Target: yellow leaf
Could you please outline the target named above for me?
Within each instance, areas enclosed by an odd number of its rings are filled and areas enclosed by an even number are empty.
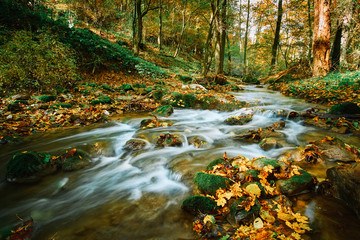
[[[279,212],[277,216],[278,216],[278,219],[285,221],[290,221],[295,219],[295,217],[290,214],[285,213],[283,212]]]
[[[213,218],[215,217],[211,215],[207,215],[207,217],[206,215],[203,221],[204,221],[204,225],[205,224],[208,222],[215,224],[216,222],[215,218]]]
[[[247,192],[258,197],[260,197],[261,193],[261,190],[257,184],[251,184],[247,186],[246,189]]]
[[[263,228],[263,220],[262,222],[261,218],[258,217],[258,219],[257,217],[254,221],[254,225],[253,223],[255,229],[258,229]]]

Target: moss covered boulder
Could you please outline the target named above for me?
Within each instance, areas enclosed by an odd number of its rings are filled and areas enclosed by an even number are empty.
[[[102,96],[98,97],[96,100],[92,100],[90,103],[91,105],[106,104],[110,104],[112,103],[112,99],[108,96]]]
[[[246,115],[242,116],[233,116],[229,118],[226,119],[224,123],[228,125],[244,125],[251,121],[252,119],[252,115]]]
[[[252,166],[257,169],[261,170],[262,169],[266,166],[270,165],[271,166],[275,168],[273,169],[279,169],[280,167],[280,165],[278,161],[270,159],[263,157],[262,158],[258,158],[253,161]]]
[[[278,186],[281,193],[287,195],[292,195],[297,194],[305,190],[310,188],[314,185],[314,181],[312,175],[307,172],[306,171],[301,169],[300,171],[301,175],[296,175],[287,180],[281,180],[277,181],[277,186]]]
[[[50,95],[44,95],[36,97],[37,99],[43,102],[48,102],[56,100],[56,96]]]
[[[12,182],[16,182],[20,183],[27,182],[35,182],[41,179],[41,177],[53,172],[57,169],[51,166],[50,162],[51,156],[47,154],[35,152],[27,152],[23,153],[18,153],[13,156],[11,160],[7,162],[6,167],[6,177],[7,181]]]
[[[343,102],[343,103],[335,105],[330,109],[330,113],[335,114],[360,114],[360,107],[356,104],[352,102]]]
[[[206,194],[215,195],[217,190],[220,188],[225,189],[227,189],[230,183],[230,179],[221,176],[209,174],[202,172],[197,172],[195,176],[193,181],[196,187],[201,193]]]
[[[192,214],[196,214],[200,212],[203,213],[210,213],[216,210],[217,209],[217,205],[215,201],[213,199],[203,196],[199,195],[196,195],[192,196],[183,201],[182,208],[183,209],[188,212]]]
[[[230,208],[230,212],[227,217],[228,222],[232,224],[233,225],[239,225],[246,224],[250,222],[253,222],[259,215],[261,206],[258,200],[255,201],[255,205],[251,207],[249,211],[246,211],[243,205],[245,203],[248,201],[245,197],[239,197],[241,198],[235,200],[231,205]]]
[[[214,160],[209,163],[206,169],[208,172],[208,170],[212,170],[214,166],[218,165],[219,164],[223,164],[224,162],[225,161],[221,158],[218,158]]]
[[[72,106],[72,104],[68,103],[57,103],[59,104],[54,104],[50,106],[50,107],[54,109],[65,108],[71,108]]]
[[[183,145],[183,140],[180,136],[171,134],[169,133],[165,133],[167,134],[160,134],[159,137],[155,138],[156,140],[156,147],[178,147]]]
[[[72,171],[80,169],[86,166],[90,163],[88,154],[81,150],[75,149],[73,149],[71,150],[62,156],[61,161],[62,161],[61,166],[61,168],[65,171]]]
[[[153,113],[156,115],[166,117],[170,116],[174,111],[174,110],[173,106],[169,105],[165,105],[161,106],[156,109],[155,109]]]

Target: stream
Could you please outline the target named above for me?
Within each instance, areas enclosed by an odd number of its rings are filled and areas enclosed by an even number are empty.
[[[76,129],[68,129],[50,133],[38,134],[28,137],[20,144],[8,144],[0,147],[0,197],[0,229],[18,222],[17,215],[23,218],[32,217],[35,222],[33,238],[38,240],[55,238],[63,240],[80,239],[125,239],[196,239],[192,229],[192,217],[181,210],[182,201],[192,194],[192,178],[196,172],[205,169],[208,163],[226,153],[229,158],[241,155],[250,158],[263,156],[275,159],[298,148],[307,145],[309,141],[317,140],[329,135],[338,137],[348,143],[358,146],[360,141],[356,136],[333,133],[303,125],[303,121],[285,119],[286,125],[281,131],[286,135],[287,144],[283,147],[265,151],[257,144],[234,140],[232,136],[253,129],[266,127],[281,120],[280,112],[301,111],[316,106],[297,99],[286,97],[277,92],[252,86],[246,86],[244,91],[232,94],[239,100],[248,102],[250,106],[231,112],[222,112],[206,110],[175,109],[174,113],[167,119],[174,124],[168,127],[141,129],[140,122],[145,118],[150,118],[150,114],[130,114],[112,122]],[[60,172],[44,177],[42,181],[35,184],[10,184],[5,182],[6,162],[15,153],[25,151],[36,151],[57,154],[73,148],[82,149],[92,155],[91,164],[85,168],[74,172]],[[310,194],[305,194],[292,198],[296,210],[300,211],[310,218],[312,228],[311,239],[321,240],[360,239],[360,222],[352,212],[338,201]],[[178,135],[185,141],[181,147],[156,148],[150,141],[158,134],[167,132]],[[138,154],[131,154],[123,148],[127,141],[136,138],[149,139],[145,149]],[[238,116],[247,114],[254,114],[252,121],[244,125],[228,126],[223,121],[233,115]],[[320,179],[326,178],[326,168],[336,165],[336,163],[329,163],[325,168],[303,167],[312,174]],[[206,140],[206,144],[200,148],[190,145],[186,139],[196,135]]]

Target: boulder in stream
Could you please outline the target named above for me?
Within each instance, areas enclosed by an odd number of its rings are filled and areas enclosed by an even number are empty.
[[[50,164],[51,156],[47,154],[43,153],[33,152],[25,152],[23,153],[19,153],[15,154],[12,158],[6,165],[6,178],[8,182],[15,182],[20,183],[35,182],[40,180],[42,176],[47,175],[56,171],[56,167],[55,167]]]
[[[145,140],[139,139],[131,139],[127,141],[124,147],[125,150],[132,151],[139,151],[145,148],[145,147],[147,143]]]
[[[166,117],[170,116],[174,111],[174,110],[173,106],[169,105],[165,105],[161,106],[156,109],[155,109],[153,113],[156,115]]]
[[[276,139],[272,138],[264,138],[259,144],[259,145],[262,149],[266,151],[279,147],[279,145]]]
[[[159,134],[161,135],[157,138],[156,145],[158,147],[173,147],[182,146],[183,142],[180,136],[171,134],[169,133],[165,133],[167,134]]]
[[[336,192],[336,197],[344,201],[346,205],[350,207],[357,215],[360,219],[360,187],[359,189],[360,181],[360,163],[354,163],[356,164],[339,166],[328,169],[326,173],[328,178],[331,182],[335,188]]]
[[[90,163],[88,154],[81,150],[75,148],[69,151],[61,157],[61,166],[64,171],[71,171],[78,170],[86,166]]]
[[[279,188],[280,192],[286,195],[294,195],[300,193],[305,190],[311,188],[314,184],[313,176],[304,170],[300,169],[299,172],[301,173],[300,175],[296,175],[287,180],[279,180],[277,181],[277,185]]]
[[[233,116],[229,118],[226,119],[224,123],[228,125],[244,125],[251,121],[253,116],[254,115],[246,115],[242,116]]]
[[[188,212],[192,214],[196,214],[200,212],[203,213],[210,213],[217,209],[218,208],[216,202],[212,199],[211,198],[200,195],[195,195],[193,196],[192,196],[183,201],[182,208],[183,209]]]
[[[193,181],[195,185],[195,188],[204,194],[208,194],[215,195],[217,190],[220,188],[224,189],[228,188],[230,181],[229,179],[221,176],[215,175],[210,174],[202,172],[198,172],[195,176]]]

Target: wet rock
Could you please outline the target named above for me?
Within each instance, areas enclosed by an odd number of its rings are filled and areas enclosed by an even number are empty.
[[[174,111],[174,110],[173,106],[169,105],[165,105],[161,106],[156,109],[155,109],[153,113],[156,115],[166,117],[170,116]]]
[[[182,146],[183,142],[179,136],[168,133],[166,134],[159,134],[161,135],[157,138],[156,145],[158,147],[173,147]]]
[[[360,187],[359,189],[360,181],[360,163],[356,163],[351,165],[339,166],[331,168],[327,170],[327,178],[329,178],[331,182],[334,186],[336,191],[336,197],[344,201],[346,205],[348,205],[357,215],[360,219]]]
[[[195,147],[200,148],[205,147],[207,143],[205,138],[204,138],[200,136],[190,136],[192,137],[188,137],[188,141],[189,145],[194,145]]]
[[[259,128],[260,129],[251,130],[246,133],[244,133],[234,136],[234,139],[243,140],[255,143],[258,143],[265,138],[272,138],[281,139],[285,138],[285,134],[280,132],[276,131],[277,129],[281,129],[285,127],[285,123],[286,122],[282,121],[278,123],[275,123],[273,126],[264,128],[265,129]]]
[[[262,149],[266,151],[279,147],[279,145],[276,139],[272,138],[264,138],[259,144],[259,145]]]
[[[127,141],[124,147],[125,150],[132,151],[139,151],[145,148],[147,144],[148,143],[144,140],[140,139],[131,139]]]
[[[50,162],[51,156],[43,153],[33,152],[27,152],[25,153],[19,153],[15,154],[12,158],[6,165],[6,177],[7,181],[12,182],[22,183],[31,182],[35,182],[40,180],[42,176],[44,176],[56,171],[55,167],[51,166]]]
[[[62,156],[61,161],[61,166],[64,171],[71,171],[78,170],[86,166],[90,163],[88,153],[87,155],[84,151],[77,149],[72,149],[67,153]]]
[[[227,189],[230,182],[231,181],[227,178],[221,176],[209,174],[202,172],[198,172],[195,176],[193,181],[196,186],[195,188],[201,192],[201,193],[206,194],[215,195],[217,190],[220,188],[225,189]]]
[[[292,195],[297,194],[305,190],[310,188],[314,185],[314,181],[312,175],[307,172],[306,171],[301,169],[300,171],[301,175],[296,175],[287,180],[279,180],[277,181],[277,185],[279,188],[280,192],[286,195]]]
[[[343,103],[335,105],[330,109],[330,113],[335,114],[360,114],[360,107],[356,104],[352,102],[343,102]]]
[[[200,212],[203,213],[210,213],[216,210],[217,209],[217,205],[215,201],[213,199],[203,196],[199,195],[196,195],[192,196],[183,201],[182,208],[183,209],[188,212],[192,214],[196,214]]]
[[[252,119],[252,115],[243,115],[245,116],[234,117],[236,116],[228,118],[227,118],[224,123],[228,125],[244,125],[251,121]]]
[[[244,197],[235,200],[233,204],[231,204],[230,208],[230,212],[227,217],[227,219],[233,226],[245,224],[252,222],[259,216],[261,206],[258,200],[255,201],[255,205],[251,207],[249,211],[246,211],[244,207],[242,205],[248,200]]]
[[[347,149],[345,144],[340,139],[336,138],[324,138],[326,139],[316,141],[315,140],[314,145],[319,148],[322,152],[321,157],[323,160],[338,161],[347,162],[351,162],[355,161],[359,157],[354,153],[352,152]]]

